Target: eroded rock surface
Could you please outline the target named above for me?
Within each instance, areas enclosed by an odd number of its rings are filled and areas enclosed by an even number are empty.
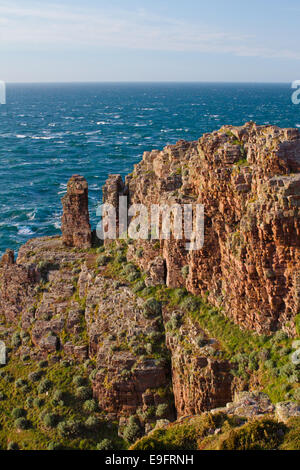
[[[295,334],[293,321],[299,310],[300,290],[299,286],[300,224],[299,212],[300,202],[300,135],[297,129],[281,129],[274,126],[258,126],[252,122],[240,127],[224,126],[218,131],[203,135],[198,141],[190,142],[181,141],[160,151],[156,150],[144,154],[143,159],[126,179],[130,203],[143,204],[150,208],[151,204],[199,203],[205,205],[205,242],[202,250],[187,252],[183,242],[174,240],[160,240],[159,252],[153,253],[153,242],[140,242],[144,255],[135,259],[143,269],[150,266],[155,257],[162,256],[166,266],[166,282],[169,287],[185,286],[190,292],[203,295],[209,291],[208,301],[217,306],[221,306],[234,321],[245,328],[255,330],[259,333],[268,333],[282,327],[291,334]],[[109,179],[105,187],[106,197],[112,201],[117,194]],[[189,275],[185,278],[182,274],[182,269],[189,265]]]
[[[84,177],[77,175],[73,175],[67,185],[67,194],[62,199],[63,208],[62,225],[62,232],[63,242],[67,247],[89,248],[91,245],[91,229],[89,220],[88,201],[88,184]]]

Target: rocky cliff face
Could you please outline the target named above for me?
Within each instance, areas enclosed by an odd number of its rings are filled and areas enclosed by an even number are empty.
[[[299,253],[300,239],[299,234],[300,176],[300,133],[295,129],[282,129],[272,126],[257,126],[253,122],[240,127],[225,126],[218,131],[205,135],[195,142],[182,141],[161,151],[155,150],[144,154],[143,159],[126,179],[125,187],[129,194],[129,203],[141,203],[149,207],[153,204],[198,203],[205,205],[205,241],[202,251],[186,252],[184,243],[174,240],[160,240],[159,252],[153,253],[153,243],[140,243],[144,256],[134,259],[143,269],[150,270],[150,264],[158,255],[163,258],[166,268],[166,282],[169,287],[185,287],[194,294],[207,295],[212,304],[222,307],[230,318],[243,327],[267,334],[282,327],[291,334],[295,334],[294,318],[299,313]],[[108,181],[104,189],[104,198],[109,202],[116,198],[116,188]],[[190,267],[186,279],[182,274],[182,269],[186,266]],[[119,180],[118,195],[122,185]]]
[[[77,363],[88,363],[94,397],[102,409],[113,418],[128,417],[136,414],[145,430],[154,425],[157,418],[181,417],[224,406],[232,401],[233,393],[239,386],[233,376],[235,367],[230,356],[240,352],[238,342],[232,347],[219,340],[220,332],[210,325],[200,324],[191,314],[201,307],[188,293],[200,294],[208,311],[215,315],[214,306],[222,308],[226,315],[242,328],[268,334],[282,328],[292,337],[295,333],[295,318],[299,311],[300,291],[299,251],[300,243],[300,134],[294,129],[281,129],[249,123],[239,128],[227,126],[194,142],[180,142],[161,151],[146,152],[142,160],[124,182],[119,175],[111,175],[104,188],[104,201],[113,204],[118,211],[119,195],[128,197],[129,203],[156,204],[205,204],[205,243],[200,251],[186,251],[184,240],[134,241],[122,240],[93,246],[88,211],[88,187],[84,178],[76,175],[69,181],[66,195],[63,199],[62,237],[48,237],[31,240],[22,247],[15,263],[13,251],[7,251],[0,262],[0,311],[3,317],[0,332],[10,337],[17,331],[27,338],[26,342],[18,341],[12,353],[17,357],[30,356],[32,361],[51,357],[55,363],[66,357]],[[251,370],[256,371],[259,367],[257,358],[252,357]],[[245,379],[239,389],[252,386]],[[263,360],[268,358],[269,351],[264,351]]]

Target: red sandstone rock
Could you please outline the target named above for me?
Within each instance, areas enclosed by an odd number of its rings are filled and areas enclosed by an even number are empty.
[[[146,152],[142,160],[126,180],[130,203],[142,203],[150,209],[151,204],[200,203],[205,206],[205,242],[202,250],[187,252],[184,241],[160,240],[160,255],[164,258],[166,269],[166,282],[169,287],[185,286],[190,292],[202,295],[209,292],[208,300],[214,305],[223,307],[228,316],[243,327],[267,334],[281,327],[291,335],[295,334],[294,319],[300,308],[300,279],[299,274],[300,248],[300,135],[297,129],[281,129],[274,126],[257,126],[252,122],[240,127],[225,126],[218,131],[203,136],[196,142],[179,142],[160,151]],[[134,248],[130,248],[129,257],[139,264],[142,269],[147,268],[158,254],[153,253],[153,242],[135,242],[135,246],[143,246],[143,257],[134,259]],[[105,188],[110,200],[114,200],[117,194],[109,179]],[[180,273],[185,265],[189,265],[189,275],[185,280]]]
[[[89,221],[88,202],[88,185],[85,179],[81,176],[77,175],[73,175],[69,181],[67,187],[67,194],[62,199],[63,208],[62,225],[62,232],[63,242],[66,246],[82,248],[89,248],[91,245],[91,229]]]

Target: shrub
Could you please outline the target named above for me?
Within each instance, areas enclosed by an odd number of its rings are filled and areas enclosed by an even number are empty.
[[[65,394],[64,392],[60,390],[56,390],[53,395],[53,399],[58,402],[64,402],[65,398]]]
[[[44,400],[40,398],[39,399],[38,397],[33,400],[33,405],[34,407],[41,408],[44,404]]]
[[[205,339],[205,335],[201,333],[199,333],[199,335],[197,337],[195,341],[196,341],[197,346],[201,348],[205,346],[207,344],[207,340]]]
[[[95,369],[90,373],[89,378],[89,380],[92,381],[96,378],[97,372],[97,370]]]
[[[26,411],[22,408],[14,408],[12,411],[12,417],[15,419],[19,418],[27,416],[26,415]]]
[[[115,259],[117,262],[117,263],[121,264],[125,262],[126,262],[126,256],[122,253],[118,253],[115,258]]]
[[[133,288],[134,289],[132,289],[134,293],[137,293],[141,291],[146,287],[144,281],[141,280],[137,282]]]
[[[163,403],[165,404],[160,404],[157,406],[156,415],[159,418],[163,418],[167,416],[168,414],[169,407],[168,404]]]
[[[22,343],[20,335],[18,332],[15,332],[12,336],[11,341],[11,345],[14,347],[19,347],[21,344]]]
[[[21,417],[17,419],[16,419],[14,423],[15,427],[16,428],[20,430],[26,430],[30,427],[30,423],[26,418],[22,417]]]
[[[45,379],[39,384],[38,389],[38,393],[44,393],[48,391],[49,391],[52,386],[52,382],[49,380],[47,379]]]
[[[99,266],[103,266],[107,265],[110,260],[110,257],[106,255],[103,254],[101,255],[97,258],[97,265]]]
[[[220,450],[274,450],[281,444],[286,428],[284,424],[273,421],[269,419],[263,419],[263,420],[251,422],[238,429],[234,429],[230,431],[228,437],[221,442],[218,448]]]
[[[162,339],[162,335],[161,332],[156,331],[152,331],[148,336],[149,340],[155,342],[157,342]]]
[[[63,421],[58,424],[57,429],[58,432],[61,437],[73,437],[77,436],[80,432],[82,426],[80,422],[75,420],[70,420],[66,421]]]
[[[38,365],[39,368],[46,368],[48,365],[48,361],[44,360],[43,360],[39,362]]]
[[[53,451],[61,450],[61,444],[53,442],[50,442],[48,445],[47,449],[50,451],[52,450]]]
[[[56,427],[56,426],[58,422],[58,418],[55,414],[51,413],[48,413],[43,416],[43,422],[47,428],[52,428]]]
[[[129,282],[133,282],[137,280],[140,276],[140,275],[137,271],[135,272],[130,273],[127,275],[127,279]]]
[[[268,369],[273,369],[276,365],[274,361],[270,359],[264,362],[264,366]]]
[[[294,365],[293,364],[289,362],[280,368],[280,375],[287,378],[294,374],[294,373],[296,369]]]
[[[143,310],[144,316],[148,318],[149,317],[162,314],[161,313],[161,303],[158,301],[153,297],[145,301],[143,308]]]
[[[17,443],[15,442],[9,442],[7,448],[7,450],[19,450],[19,447]]]
[[[85,425],[88,430],[94,430],[100,427],[101,423],[100,419],[98,417],[94,416],[91,416],[86,420]]]
[[[84,377],[80,376],[75,376],[73,379],[73,383],[78,387],[85,385],[86,381],[86,379]]]
[[[28,397],[26,400],[26,406],[30,408],[31,407],[32,407],[34,399],[32,397]]]
[[[141,431],[139,425],[135,422],[131,422],[126,426],[124,430],[123,435],[126,441],[131,444],[135,442],[141,435]]]
[[[87,400],[92,397],[92,392],[90,388],[85,386],[81,386],[83,387],[78,387],[76,390],[76,397],[81,400]]]
[[[142,415],[144,419],[154,418],[153,417],[155,416],[156,412],[155,406],[149,406],[144,412]],[[135,423],[135,420],[133,420],[133,423]]]
[[[38,372],[33,372],[28,375],[28,379],[32,382],[37,382],[41,379],[42,375],[42,372],[40,371],[36,371]]]
[[[136,267],[131,263],[129,263],[124,267],[123,272],[126,276],[127,275],[131,273],[133,273],[137,271]]]
[[[88,412],[94,412],[96,411],[98,407],[97,406],[97,402],[96,404],[95,400],[91,399],[92,400],[86,400],[83,405],[83,409]]]
[[[172,295],[172,296],[174,300],[175,304],[179,304],[187,295],[187,293],[186,289],[180,288],[176,288],[178,289],[175,289]]]
[[[26,386],[27,386],[27,381],[24,379],[20,378],[16,380],[15,384],[16,388],[22,388]]]
[[[280,331],[277,331],[271,340],[272,345],[273,344],[277,344],[287,339],[288,339],[288,335],[282,330],[278,330]]]
[[[0,401],[2,401],[6,399],[6,397],[5,393],[1,392],[0,393]]]
[[[102,450],[108,451],[109,450],[113,450],[113,445],[112,441],[108,439],[104,439],[99,443],[97,445],[97,450],[101,451]]]
[[[179,328],[182,324],[182,315],[178,312],[174,312],[172,315],[171,320],[173,327],[173,329],[175,329]]]
[[[189,274],[189,266],[188,265],[184,266],[181,270],[181,273],[184,279],[188,279],[187,278]]]
[[[182,304],[181,304],[183,309],[187,312],[193,312],[199,309],[199,308],[201,304],[200,300],[194,297],[190,296],[187,297],[183,299]]]

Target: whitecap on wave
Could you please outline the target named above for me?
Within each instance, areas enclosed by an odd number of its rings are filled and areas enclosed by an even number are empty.
[[[31,229],[30,227],[26,226],[20,226],[18,230],[18,234],[21,235],[33,235],[34,233]]]

